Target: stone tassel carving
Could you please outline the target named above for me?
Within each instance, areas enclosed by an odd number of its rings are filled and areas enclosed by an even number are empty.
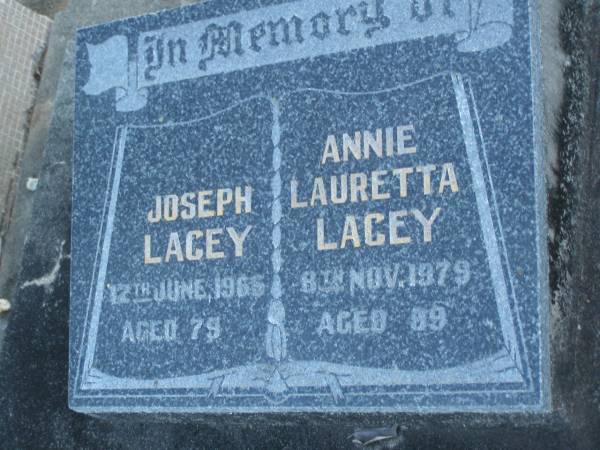
[[[280,145],[279,103],[276,98],[272,98],[273,125],[272,129],[273,155],[273,176],[271,184],[273,198],[272,209],[272,222],[273,226],[272,237],[273,250],[271,259],[273,272],[271,290],[271,301],[268,313],[268,325],[266,337],[266,351],[268,356],[278,362],[284,360],[287,356],[287,340],[285,328],[285,309],[281,300],[282,294],[280,275],[282,260],[280,248],[281,240],[281,229],[280,225],[282,216],[281,198],[281,154]]]
[[[279,362],[286,358],[287,354],[287,339],[284,326],[285,316],[285,311],[282,301],[272,301],[272,302],[269,308],[268,319],[268,326],[266,340],[266,348],[268,356],[278,362]]]

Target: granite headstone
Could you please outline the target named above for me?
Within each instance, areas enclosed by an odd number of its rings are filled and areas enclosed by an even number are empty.
[[[544,411],[549,407],[547,258],[538,94],[537,24],[526,0],[380,0],[214,1],[83,29],[78,31],[73,199],[69,406],[88,413],[412,412],[431,411]]]

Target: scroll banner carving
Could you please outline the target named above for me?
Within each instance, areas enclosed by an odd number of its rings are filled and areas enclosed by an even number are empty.
[[[87,95],[97,95],[116,87],[117,111],[134,111],[143,108],[147,102],[148,88],[152,86],[250,68],[387,44],[437,36],[454,36],[458,52],[477,52],[500,46],[511,39],[513,26],[513,0],[336,0],[329,1],[318,11],[313,0],[301,0],[139,34],[136,46],[138,55],[129,55],[129,42],[126,36],[118,35],[96,45],[86,43],[91,67],[89,79],[83,89]]]

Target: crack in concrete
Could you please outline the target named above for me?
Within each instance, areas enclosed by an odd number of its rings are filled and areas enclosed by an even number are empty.
[[[64,253],[64,246],[67,241],[63,240],[60,246],[60,253],[56,260],[54,265],[52,269],[47,274],[42,276],[25,282],[21,286],[21,290],[31,286],[42,287],[46,290],[51,290],[52,286],[55,282],[58,276],[61,266],[63,260],[70,258],[70,255]]]

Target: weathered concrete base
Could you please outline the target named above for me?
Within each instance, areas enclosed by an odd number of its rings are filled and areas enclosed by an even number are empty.
[[[579,200],[567,209],[563,220],[553,220],[554,236],[568,242],[571,256],[566,267],[558,252],[553,264],[554,270],[563,274],[555,279],[556,301],[553,316],[552,356],[554,413],[547,415],[404,415],[371,417],[368,421],[359,416],[317,417],[279,417],[279,424],[264,419],[225,417],[213,424],[107,422],[72,412],[67,407],[69,260],[71,148],[72,142],[73,31],[75,27],[187,3],[169,0],[132,2],[87,0],[72,4],[66,12],[58,15],[50,50],[56,59],[63,53],[66,57],[55,101],[53,118],[44,152],[40,183],[31,212],[22,267],[9,328],[0,360],[0,417],[2,442],[9,448],[267,448],[316,449],[351,448],[350,434],[357,428],[400,425],[404,439],[395,448],[488,448],[591,449],[600,447],[600,305],[598,301],[600,248],[597,232],[600,227],[600,199],[597,194],[600,184],[596,174],[600,173],[600,133],[594,125],[600,116],[598,93],[600,78],[598,36],[600,32],[600,12],[592,8],[585,17],[586,31],[582,37],[572,25],[579,20],[576,8],[563,19],[563,29],[575,44],[565,50],[570,54],[586,45],[584,57],[596,63],[586,68],[584,58],[569,58],[570,67],[581,67],[582,71],[567,71],[569,87],[561,114],[563,119],[560,125],[553,126],[556,106],[547,107],[546,126],[563,134],[557,139],[556,182],[550,186],[569,186],[568,192]],[[546,94],[554,97],[561,85],[547,72]],[[581,100],[573,87],[585,85],[590,93]],[[49,85],[58,79],[59,69],[46,72]],[[557,30],[550,29],[544,38],[548,43],[558,36]],[[562,65],[553,60],[545,66],[557,71]],[[559,21],[549,16],[545,23],[552,28]],[[585,122],[571,113],[578,110],[584,111]],[[579,4],[579,0],[569,0],[570,5]],[[577,149],[577,158],[573,158],[573,148]]]
[[[68,6],[69,0],[19,0],[23,5],[39,13],[50,17],[54,17],[57,13],[63,10]]]

